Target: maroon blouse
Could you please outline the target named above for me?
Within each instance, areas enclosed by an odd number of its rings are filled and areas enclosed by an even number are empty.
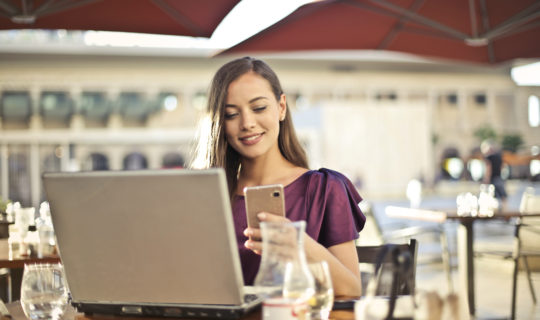
[[[358,205],[362,199],[349,179],[340,173],[329,169],[321,168],[322,169],[308,171],[284,188],[286,213],[287,217],[293,221],[306,220],[306,233],[326,248],[358,238],[358,233],[364,228],[365,218]],[[234,198],[232,206],[238,248],[242,266],[245,285],[252,285],[258,270],[260,262],[260,256],[245,248],[244,244],[247,239],[243,233],[247,226],[244,197],[237,194]]]

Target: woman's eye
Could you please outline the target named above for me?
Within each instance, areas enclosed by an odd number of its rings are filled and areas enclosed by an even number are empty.
[[[226,118],[224,119],[231,119],[238,115],[238,113],[225,113],[224,117]]]
[[[267,107],[268,106],[259,106],[261,107],[257,107],[253,108],[253,111],[258,112],[264,111]]]

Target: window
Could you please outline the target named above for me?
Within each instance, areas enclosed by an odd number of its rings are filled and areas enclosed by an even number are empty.
[[[163,92],[158,95],[157,100],[158,98],[158,102],[157,106],[154,111],[164,110],[169,111],[173,111],[177,109],[178,105],[178,98],[176,94],[168,92]]]
[[[68,120],[72,113],[73,105],[67,93],[65,92],[48,92],[46,91],[41,93],[40,104],[40,111],[45,119],[52,119],[57,120],[64,121]]]
[[[467,162],[467,168],[473,181],[480,181],[483,177],[485,173],[485,162],[479,159],[472,159]]]
[[[19,146],[10,146],[8,153],[8,181],[9,189],[8,198],[14,202],[20,202],[23,207],[31,206],[30,172],[30,166],[29,155],[30,151],[27,145],[21,145]]]
[[[462,159],[455,157],[451,158],[446,158],[444,162],[443,163],[443,167],[446,172],[447,172],[451,179],[459,180],[463,172],[464,168],[464,164],[462,160]]]
[[[185,164],[185,162],[184,158],[180,153],[176,152],[169,152],[163,156],[162,163],[162,168],[183,168]]]
[[[81,112],[87,118],[100,121],[105,121],[108,117],[111,110],[108,102],[106,98],[105,93],[101,92],[92,92],[88,91],[82,93],[80,103]]]
[[[0,103],[0,115],[7,121],[26,121],[30,118],[31,112],[31,100],[28,92],[20,91],[5,91],[2,96]]]
[[[199,111],[203,111],[206,109],[207,99],[207,95],[203,92],[197,92],[192,98],[192,99],[191,103],[195,110]]]
[[[144,100],[142,93],[136,92],[122,92],[119,97],[118,104],[119,109],[121,113],[125,120],[130,120],[142,122],[145,121],[147,116],[149,112],[147,103]]]
[[[540,104],[538,96],[530,95],[528,101],[528,115],[529,125],[532,127],[539,127],[540,125]]]
[[[109,170],[109,164],[108,157],[104,154],[96,152],[95,153],[91,153],[86,160],[83,166],[84,170],[91,170],[96,171]]]
[[[134,152],[129,154],[124,157],[123,164],[123,169],[126,170],[136,170],[147,169],[148,165],[146,157],[141,153],[137,152]]]

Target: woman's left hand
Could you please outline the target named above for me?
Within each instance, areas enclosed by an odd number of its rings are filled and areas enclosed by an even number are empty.
[[[251,228],[249,227],[244,230],[244,236],[246,236],[250,238],[244,243],[245,247],[260,255],[262,252],[262,234],[260,228]],[[258,222],[291,222],[288,218],[269,213],[263,212],[257,213]]]

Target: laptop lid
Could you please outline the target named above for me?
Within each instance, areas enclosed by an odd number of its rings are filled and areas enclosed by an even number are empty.
[[[45,173],[43,179],[58,243],[59,253],[64,265],[67,280],[74,303],[137,304],[190,304],[241,305],[243,301],[243,281],[225,175],[223,169],[195,170],[102,171],[69,173]]]

